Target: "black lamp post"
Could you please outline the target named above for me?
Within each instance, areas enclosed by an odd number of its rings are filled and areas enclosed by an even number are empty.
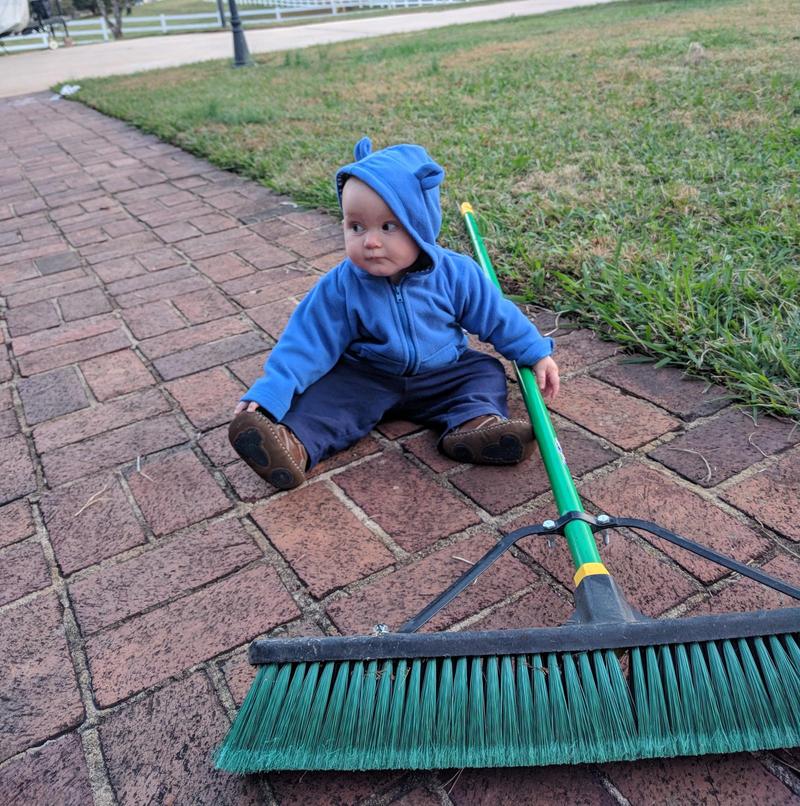
[[[234,67],[244,67],[252,64],[248,48],[242,27],[236,3],[236,0],[228,0],[229,4],[230,22],[233,36],[234,52]]]

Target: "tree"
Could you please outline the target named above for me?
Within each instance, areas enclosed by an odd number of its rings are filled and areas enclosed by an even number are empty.
[[[122,25],[122,19],[123,11],[126,5],[125,0],[97,0],[97,4],[100,8],[102,15],[106,22],[115,40],[123,38]]]

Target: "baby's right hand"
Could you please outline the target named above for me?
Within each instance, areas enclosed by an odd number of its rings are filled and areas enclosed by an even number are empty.
[[[257,403],[253,401],[240,401],[235,408],[234,415],[236,415],[246,410],[252,412],[256,411],[258,407]]]

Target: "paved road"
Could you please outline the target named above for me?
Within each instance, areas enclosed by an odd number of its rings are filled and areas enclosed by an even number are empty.
[[[27,52],[0,59],[0,98],[45,90],[58,83],[78,80],[85,77],[124,74],[232,56],[231,32],[221,32],[142,38],[46,51]],[[248,47],[254,53],[278,51],[393,33],[402,33],[451,25],[544,13],[553,10],[604,3],[612,0],[517,0],[493,5],[463,6],[451,9],[356,19],[340,19],[299,26],[252,30],[247,32]]]

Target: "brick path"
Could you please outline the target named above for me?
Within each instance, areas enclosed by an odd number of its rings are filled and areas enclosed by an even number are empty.
[[[451,804],[549,803],[799,803],[800,751],[570,768],[400,774],[284,774],[243,781],[213,772],[208,759],[252,679],[244,654],[249,640],[264,634],[354,633],[381,621],[396,626],[457,576],[504,532],[553,514],[543,472],[536,460],[513,470],[459,466],[436,454],[431,433],[394,421],[315,471],[309,484],[289,494],[277,494],[239,462],[226,442],[226,424],[238,395],[252,381],[299,298],[341,253],[337,223],[83,107],[42,94],[0,103],[0,425],[0,801],[4,803],[137,804],[355,803]],[[800,432],[784,421],[751,419],[727,403],[723,390],[683,380],[677,371],[621,362],[615,348],[540,311],[536,322],[545,330],[561,323],[557,356],[565,377],[553,417],[588,509],[651,518],[800,585]],[[652,540],[618,534],[602,552],[634,604],[653,616],[783,606],[789,601]],[[571,574],[564,546],[551,550],[531,540],[505,557],[435,622],[436,628],[555,625],[570,614]]]

